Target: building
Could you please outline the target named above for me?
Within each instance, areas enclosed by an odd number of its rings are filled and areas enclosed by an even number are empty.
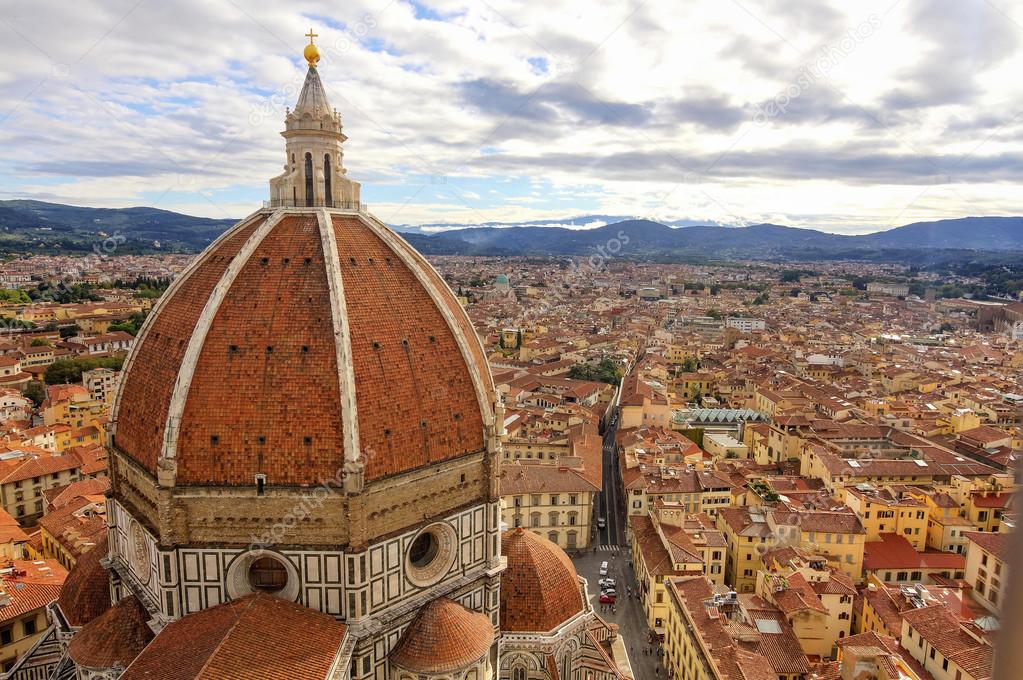
[[[716,588],[704,577],[669,579],[667,586],[669,612],[665,640],[665,658],[672,677],[690,680],[797,680],[810,673],[811,665],[789,624],[780,610],[755,595],[740,595],[725,588]]]
[[[502,467],[500,485],[502,500],[502,522],[510,528],[524,527],[565,549],[574,550],[588,548],[595,531],[593,519],[595,498],[601,489],[601,471],[597,465],[568,467],[567,461],[557,464],[516,461]]]
[[[1008,579],[1008,540],[1005,535],[986,532],[967,532],[965,536],[968,541],[964,578],[972,587],[972,596],[989,611],[994,614],[999,613]]]
[[[68,573],[60,564],[52,560],[28,560],[16,559],[7,562],[0,572],[0,668],[7,672],[30,651],[49,625],[45,611],[48,605],[57,599]]]
[[[286,120],[286,171],[271,181],[271,202],[225,232],[179,276],[154,308],[131,351],[111,414],[108,549],[102,560],[89,559],[101,548],[86,553],[71,572],[77,588],[53,611],[54,638],[66,655],[29,657],[15,669],[26,676],[74,672],[80,677],[160,680],[175,677],[377,680],[575,678],[618,680],[622,675],[607,652],[617,633],[594,614],[583,582],[560,547],[521,528],[502,533],[498,473],[504,416],[480,340],[453,292],[419,253],[358,205],[358,187],[341,168],[341,117],[329,106],[317,68],[319,53],[310,33],[305,84]]]
[[[901,297],[905,297],[909,295],[909,284],[877,282],[868,282],[866,288],[867,292],[881,295]]]
[[[735,329],[743,333],[748,333],[761,332],[766,330],[766,321],[763,319],[740,317],[730,317],[725,320],[726,327]]]
[[[113,402],[115,391],[117,385],[118,373],[110,369],[101,367],[82,372],[82,378],[83,385],[94,401],[98,401],[110,404]]]

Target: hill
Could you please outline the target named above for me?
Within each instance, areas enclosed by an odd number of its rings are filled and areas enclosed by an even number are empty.
[[[601,216],[580,216],[571,218],[529,223],[523,226],[469,226],[428,234],[420,228],[399,228],[403,236],[415,247],[427,255],[479,255],[590,256],[601,253],[630,258],[785,259],[789,260],[854,259],[914,262],[969,258],[970,253],[994,252],[1023,257],[1023,217],[972,217],[910,224],[874,234],[848,236],[773,224],[732,227],[715,225],[671,226],[644,219],[625,219],[602,227],[586,229],[539,225],[583,225],[604,221]],[[153,208],[98,209],[22,200],[0,201],[0,252],[89,252],[107,239],[118,238],[117,253],[184,251],[200,251],[235,221],[201,218]]]

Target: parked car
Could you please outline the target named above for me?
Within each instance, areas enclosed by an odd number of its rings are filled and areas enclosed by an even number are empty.
[[[602,604],[616,604],[616,595],[613,591],[600,594],[599,601]]]
[[[615,588],[616,584],[615,580],[611,578],[601,578],[598,583],[602,589],[611,588]]]
[[[605,595],[609,595],[613,597],[617,596],[616,590],[613,588],[608,588],[606,589],[602,589],[602,594]]]
[[[604,529],[606,526],[606,519],[602,517],[600,517],[597,521],[597,525],[598,529]]]
[[[603,561],[600,567],[599,574],[602,577],[606,577],[608,574],[609,566],[607,561]]]

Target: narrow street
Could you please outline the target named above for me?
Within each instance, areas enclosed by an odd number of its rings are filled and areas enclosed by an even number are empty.
[[[664,668],[657,674],[659,658],[649,643],[650,629],[647,625],[641,603],[627,594],[627,586],[636,591],[635,576],[629,562],[629,551],[618,550],[616,557],[613,550],[600,549],[585,551],[573,558],[578,574],[586,579],[590,600],[595,611],[605,620],[619,626],[619,633],[625,642],[634,675],[637,680],[655,680],[666,677]],[[609,575],[617,581],[619,595],[614,614],[610,610],[602,612],[599,600],[599,569],[603,560],[609,563]],[[644,655],[644,649],[654,652]]]
[[[635,593],[638,587],[631,563],[630,547],[626,544],[626,509],[616,451],[615,436],[619,424],[615,415],[603,437],[603,487],[600,495],[598,516],[606,520],[606,528],[598,530],[596,548],[574,555],[573,561],[580,576],[586,578],[592,607],[606,620],[619,626],[619,633],[625,642],[634,675],[638,680],[655,680],[666,675],[660,666],[656,648],[649,643],[650,631],[640,601],[629,594],[629,587]],[[609,609],[601,611],[599,577],[600,564],[608,561],[610,577],[616,580],[618,599],[613,613]]]

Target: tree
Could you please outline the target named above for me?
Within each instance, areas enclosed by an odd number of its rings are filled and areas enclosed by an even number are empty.
[[[77,383],[81,381],[82,372],[87,370],[102,367],[120,371],[126,355],[117,355],[112,357],[63,359],[55,361],[46,369],[45,380],[48,385],[60,384]]]
[[[610,384],[617,385],[621,379],[622,373],[620,368],[616,362],[609,358],[605,358],[596,363],[591,362],[589,363],[572,365],[568,373],[568,377],[574,379],[604,382]]]
[[[719,320],[723,318],[723,314],[718,310],[713,308],[706,311],[707,316],[716,320]]]
[[[683,372],[690,373],[695,372],[698,368],[698,362],[695,356],[687,356],[683,362],[682,367]]]
[[[0,301],[13,303],[16,304],[27,304],[31,302],[31,299],[24,290],[16,289],[0,288]]]
[[[69,326],[63,326],[59,328],[59,333],[61,338],[65,339],[76,336],[82,329],[76,324]]]
[[[36,338],[31,341],[30,346],[34,347],[47,346],[51,346],[50,342],[44,338]]]
[[[802,272],[795,270],[786,270],[781,273],[780,281],[783,283],[797,283],[801,281]]]
[[[36,381],[31,381],[24,390],[24,396],[32,400],[35,407],[39,407],[47,397],[45,385],[43,383]]]

